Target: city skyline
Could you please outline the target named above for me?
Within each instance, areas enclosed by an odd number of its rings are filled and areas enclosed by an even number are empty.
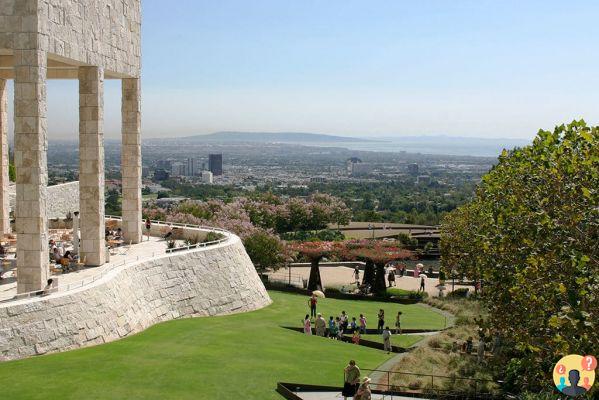
[[[181,1],[169,7],[169,14],[162,13],[162,2],[147,0],[143,3],[143,134],[145,138],[181,136],[226,131],[297,131],[361,137],[395,137],[419,135],[531,139],[539,127],[546,129],[581,117],[591,124],[599,123],[599,93],[579,90],[599,83],[593,68],[599,58],[593,47],[599,36],[593,18],[599,6],[587,0],[566,4],[558,1],[504,2],[380,2],[280,3],[272,1],[245,3],[240,1],[208,2]],[[48,111],[49,139],[77,138],[77,82],[48,81]],[[105,137],[118,139],[120,127],[120,87],[117,81],[105,81]]]

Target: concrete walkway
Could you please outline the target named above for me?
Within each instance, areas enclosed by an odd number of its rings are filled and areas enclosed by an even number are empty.
[[[300,397],[305,400],[325,400],[344,399],[340,392],[298,392],[294,394],[296,394]],[[372,394],[371,399],[374,400],[427,400],[429,399],[422,398],[408,397],[376,394]]]

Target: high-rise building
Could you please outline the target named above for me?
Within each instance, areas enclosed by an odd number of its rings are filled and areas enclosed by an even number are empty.
[[[181,176],[185,176],[186,174],[186,164],[184,164],[180,162],[173,162],[171,166],[171,171],[170,176],[175,177]]]
[[[209,171],[215,176],[218,176],[223,174],[222,154],[209,154],[208,167]]]
[[[419,167],[417,163],[410,163],[412,164],[408,164],[407,169],[408,169],[408,173],[411,175],[417,176],[419,172]]]
[[[171,160],[157,160],[156,163],[156,169],[163,169],[167,171],[171,170],[172,162]]]
[[[193,158],[187,158],[186,163],[186,176],[195,176],[197,173],[197,160]]]

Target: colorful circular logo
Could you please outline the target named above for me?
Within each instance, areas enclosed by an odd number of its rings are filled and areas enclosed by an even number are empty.
[[[575,397],[584,394],[593,386],[595,379],[595,370],[597,366],[597,360],[594,356],[590,355],[581,356],[581,355],[572,354],[562,357],[556,364],[553,371],[553,379],[556,386],[559,391],[568,396]]]

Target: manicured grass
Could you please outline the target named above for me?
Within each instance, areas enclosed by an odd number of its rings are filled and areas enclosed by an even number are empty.
[[[390,357],[379,350],[301,334],[279,327],[286,325],[299,326],[307,308],[307,297],[270,291],[274,304],[264,309],[249,313],[220,317],[183,319],[157,325],[137,335],[101,346],[0,364],[0,398],[10,399],[281,399],[274,390],[278,381],[334,385],[342,384],[342,369],[352,357],[364,368],[375,368]],[[318,304],[324,315],[338,315],[344,308],[350,316],[363,311],[369,317],[370,325],[374,325],[378,308],[383,308],[390,314],[398,309],[396,304],[323,299]],[[441,315],[417,305],[399,305],[403,312],[402,321],[406,328],[442,328],[445,320]]]

